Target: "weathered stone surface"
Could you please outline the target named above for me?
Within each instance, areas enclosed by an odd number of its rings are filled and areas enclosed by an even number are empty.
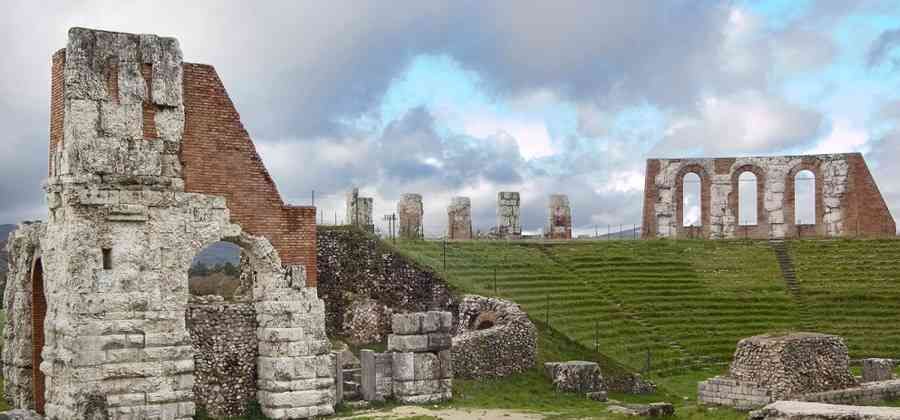
[[[359,300],[353,301],[347,308],[344,314],[343,337],[350,342],[357,345],[383,342],[391,330],[391,318],[393,314],[393,310],[385,305],[371,299],[364,298]]]
[[[862,359],[862,378],[863,382],[869,382],[890,380],[893,379],[893,373],[894,365],[893,360],[889,359],[873,358]]]
[[[750,414],[749,419],[754,420],[808,420],[812,419],[823,420],[900,420],[900,408],[886,407],[875,407],[857,406],[791,401],[778,401]]]
[[[44,418],[37,413],[32,410],[20,409],[15,409],[3,412],[0,412],[0,420],[43,420]]]
[[[448,214],[448,239],[455,240],[468,240],[473,239],[473,232],[471,218],[471,200],[467,197],[453,197],[447,210]]]
[[[257,373],[258,343],[256,335],[257,325],[257,315],[252,303],[236,303],[212,302],[208,299],[192,299],[187,312],[187,327],[190,333],[194,359],[194,399],[198,407],[202,407],[209,415],[219,417],[234,417],[244,415],[248,403],[255,400],[257,388]]]
[[[572,239],[572,216],[568,196],[563,194],[554,194],[549,196],[548,213],[548,221],[545,230],[545,236],[550,239]]]
[[[635,394],[639,395],[646,394],[652,394],[656,392],[656,385],[645,379],[640,374],[634,373],[624,373],[619,375],[605,378],[608,390],[612,392],[619,392],[629,394]]]
[[[570,361],[568,362],[551,362],[545,363],[544,369],[546,375],[550,378],[558,392],[572,392],[585,394],[591,392],[605,391],[606,387],[603,381],[603,377],[597,363],[593,362],[579,361]]]
[[[373,205],[373,198],[369,197],[363,197],[359,196],[358,188],[354,188],[346,195],[346,220],[348,225],[355,226],[369,232],[374,232]]]
[[[397,207],[397,211],[399,220],[399,236],[404,239],[411,240],[424,239],[423,222],[424,207],[423,209],[422,195],[418,194],[407,193],[402,195]]]
[[[318,291],[326,304],[326,326],[329,336],[344,335],[348,308],[356,302],[374,301],[395,313],[408,312],[421,312],[435,309],[456,313],[456,299],[440,276],[429,268],[418,264],[382,244],[378,239],[359,230],[343,227],[319,227],[317,239]]]
[[[641,404],[612,405],[608,407],[608,411],[631,416],[654,417],[669,417],[674,416],[675,412],[674,406],[670,403],[660,402],[659,403]]]
[[[475,379],[498,378],[526,371],[534,366],[537,342],[537,335],[535,327],[517,304],[505,300],[474,295],[465,295],[460,302],[456,334],[453,338],[453,357],[456,376],[463,378]]]
[[[499,192],[497,204],[497,220],[496,233],[502,238],[517,238],[521,237],[520,209],[520,197],[518,192]]]

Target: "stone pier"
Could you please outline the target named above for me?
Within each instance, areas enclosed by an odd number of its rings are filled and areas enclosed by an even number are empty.
[[[548,207],[548,224],[544,235],[549,239],[560,239],[567,240],[572,238],[572,220],[570,204],[567,195],[561,194],[550,195]]]
[[[473,238],[473,233],[471,219],[471,202],[469,197],[452,197],[451,203],[448,207],[448,238],[452,240],[469,240]]]
[[[408,193],[402,195],[397,207],[397,212],[399,216],[399,236],[403,239],[418,240],[424,238],[423,225],[423,203],[421,194]]]
[[[360,197],[358,188],[353,188],[352,191],[347,193],[346,200],[346,220],[348,225],[357,226],[366,231],[370,232],[374,232],[374,223],[372,214],[373,210],[373,198],[369,197]]]
[[[520,196],[518,192],[498,192],[497,215],[497,233],[501,238],[516,239],[521,237],[520,212]]]

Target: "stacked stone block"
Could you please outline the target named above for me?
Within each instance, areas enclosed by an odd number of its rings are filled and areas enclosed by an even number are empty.
[[[356,226],[368,232],[374,232],[373,205],[373,198],[369,197],[363,197],[359,196],[358,188],[353,188],[351,192],[347,193],[346,200],[346,219],[348,224],[352,226]]]
[[[890,359],[876,358],[868,358],[862,360],[862,381],[867,382],[884,381],[893,379],[894,362]]]
[[[397,212],[399,216],[399,236],[404,239],[417,240],[424,238],[423,223],[423,208],[422,195],[409,193],[402,195],[397,207]]]
[[[393,334],[388,337],[387,349],[392,355],[393,378],[392,383],[394,397],[401,402],[418,404],[445,401],[452,398],[452,367],[451,344],[452,314],[448,312],[431,311],[422,313],[394,314],[392,321]]]
[[[497,234],[502,238],[516,239],[521,237],[520,210],[520,197],[518,192],[499,192],[497,206]]]
[[[471,218],[471,202],[469,197],[452,197],[451,203],[448,207],[448,238],[452,240],[469,240],[473,238],[473,232]]]
[[[566,240],[572,238],[572,218],[570,205],[567,195],[561,194],[550,195],[548,207],[548,222],[545,235],[548,239],[562,239]]]
[[[716,405],[721,405],[733,407],[739,410],[749,410],[763,406],[773,401],[771,394],[768,388],[762,387],[754,383],[734,379],[726,377],[715,377],[698,384],[698,398],[702,403]]]

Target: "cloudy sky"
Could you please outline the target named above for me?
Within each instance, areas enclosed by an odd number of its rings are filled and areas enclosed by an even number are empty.
[[[576,225],[583,232],[599,226],[640,224],[644,159],[654,157],[841,152],[863,152],[895,215],[900,215],[900,58],[900,4],[896,1],[637,1],[434,1],[176,2],[134,1],[11,2],[0,17],[0,41],[5,49],[0,65],[0,126],[4,135],[0,152],[0,223],[46,217],[40,185],[46,172],[50,54],[65,45],[67,28],[77,26],[179,37],[186,61],[215,64],[284,197],[297,204],[308,204],[312,189],[327,219],[340,209],[341,195],[354,184],[376,199],[376,218],[392,211],[401,192],[419,192],[425,196],[426,232],[435,236],[446,228],[445,209],[452,195],[471,196],[476,229],[493,225],[497,190],[521,191],[524,229],[538,231],[544,223],[548,193],[568,193]]]

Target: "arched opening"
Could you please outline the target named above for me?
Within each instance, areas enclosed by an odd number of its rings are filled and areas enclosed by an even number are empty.
[[[701,195],[701,179],[699,175],[693,172],[689,172],[683,178],[683,207],[682,226],[687,227],[691,227],[702,226]]]
[[[33,392],[35,411],[44,416],[45,396],[45,375],[40,369],[42,358],[41,352],[45,343],[44,324],[46,316],[47,305],[44,286],[42,261],[38,257],[34,263],[31,275],[32,287],[32,374]]]
[[[198,296],[214,295],[222,297],[227,300],[232,300],[239,286],[240,280],[241,248],[237,245],[229,242],[216,242],[201,250],[193,259],[189,272],[188,284],[191,295]]]
[[[815,174],[809,170],[801,170],[794,176],[794,195],[795,210],[794,214],[795,218],[794,223],[797,225],[816,225],[816,181]]]
[[[753,226],[758,224],[758,210],[757,206],[758,200],[757,176],[753,173],[748,171],[739,175],[738,182],[738,221],[740,226]]]
[[[257,336],[257,315],[250,297],[249,287],[241,287],[242,267],[249,273],[249,263],[240,246],[229,242],[216,242],[203,249],[194,257],[188,274],[188,284],[191,295],[186,313],[186,324],[194,354],[194,399],[198,412],[213,418],[231,418],[245,415],[248,403],[255,400],[257,389],[257,363],[259,342]]]

